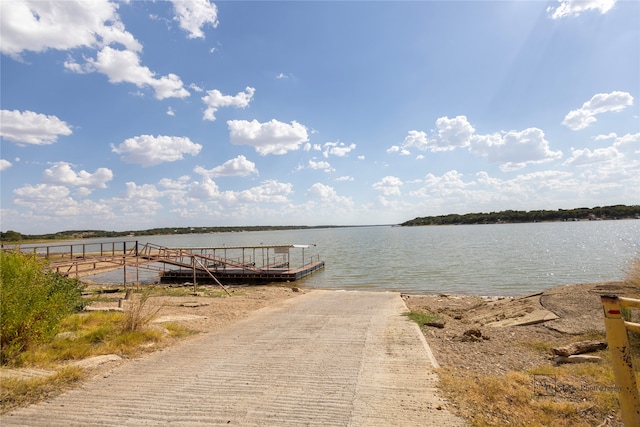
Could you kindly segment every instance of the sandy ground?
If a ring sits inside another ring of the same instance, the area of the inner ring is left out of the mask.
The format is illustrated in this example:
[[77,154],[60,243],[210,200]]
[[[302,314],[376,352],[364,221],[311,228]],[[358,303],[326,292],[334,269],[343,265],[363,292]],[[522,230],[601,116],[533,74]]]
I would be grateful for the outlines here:
[[[528,296],[503,298],[485,298],[477,296],[436,295],[424,296],[403,296],[407,305],[411,310],[426,310],[437,314],[444,322],[444,328],[426,326],[421,329],[441,366],[474,371],[483,374],[503,374],[510,370],[525,370],[531,367],[554,363],[549,354],[543,354],[524,344],[535,342],[550,344],[555,347],[566,345],[576,340],[575,336],[588,335],[593,331],[604,333],[604,324],[600,294],[617,294],[621,296],[637,296],[638,290],[618,282],[601,283],[559,286]],[[482,338],[477,340],[468,338],[464,333],[473,329],[478,330]]]
[[[438,295],[422,296],[404,296],[407,306],[413,310],[426,310],[437,314],[443,327],[425,326],[421,328],[440,365],[447,371],[446,375],[468,378],[507,378],[506,373],[515,371],[526,374],[530,369],[543,370],[547,367],[558,366],[551,349],[565,346],[576,341],[604,340],[604,330],[603,309],[599,295],[608,294],[638,298],[640,290],[617,282],[558,286],[537,294],[512,298],[483,298],[475,296]],[[589,403],[593,396],[589,386],[591,381],[586,367],[568,380],[577,387],[560,387],[555,390],[554,397],[558,402]],[[618,409],[604,413],[588,408],[580,412],[584,422],[580,425],[624,427]],[[472,412],[479,410],[466,404],[453,410],[460,415],[472,416]],[[481,409],[492,419],[500,419],[500,412],[489,407]],[[610,350],[606,349],[589,355],[604,357]],[[531,374],[531,395],[535,396],[534,378]],[[517,420],[517,411],[511,417]]]

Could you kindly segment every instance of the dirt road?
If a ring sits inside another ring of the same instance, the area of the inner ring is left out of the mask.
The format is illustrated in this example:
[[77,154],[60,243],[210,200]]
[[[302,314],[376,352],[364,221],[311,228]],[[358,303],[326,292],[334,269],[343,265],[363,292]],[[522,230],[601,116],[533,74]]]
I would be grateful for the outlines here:
[[401,315],[407,309],[399,294],[386,292],[313,291],[257,311],[248,318],[221,331],[203,335],[120,366],[107,375],[52,400],[4,415],[0,424],[38,426],[145,425],[328,426],[426,426],[455,426],[464,424],[448,412],[446,403],[436,395],[436,375],[433,371],[434,359],[417,326]]

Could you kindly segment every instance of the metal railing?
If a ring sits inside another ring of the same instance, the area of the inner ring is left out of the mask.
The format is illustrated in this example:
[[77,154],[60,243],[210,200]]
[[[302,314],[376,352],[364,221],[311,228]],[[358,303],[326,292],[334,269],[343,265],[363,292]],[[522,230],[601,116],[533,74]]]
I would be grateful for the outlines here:
[[615,379],[619,392],[619,397],[623,421],[625,426],[634,427],[640,426],[640,393],[638,389],[629,340],[628,330],[640,334],[640,324],[626,321],[623,316],[624,308],[640,308],[640,300],[609,295],[602,295],[601,299],[603,306],[605,327],[608,345],[610,350]]
[[[140,268],[164,272],[168,264],[194,271],[194,281],[196,270],[211,271],[227,271],[227,269],[250,273],[261,274],[285,269],[292,271],[320,261],[319,255],[305,255],[304,249],[309,245],[294,245],[230,247],[186,248],[170,248],[151,243],[141,244],[137,241],[114,241],[110,242],[75,243],[48,245],[14,245],[2,246],[4,251],[18,251],[47,259],[47,269],[72,277],[80,277],[124,268],[124,283],[126,283],[127,267],[136,268],[136,279]],[[291,268],[289,263],[294,260],[288,251],[293,248],[301,249],[301,257],[295,257],[296,264],[301,261],[301,267]]]

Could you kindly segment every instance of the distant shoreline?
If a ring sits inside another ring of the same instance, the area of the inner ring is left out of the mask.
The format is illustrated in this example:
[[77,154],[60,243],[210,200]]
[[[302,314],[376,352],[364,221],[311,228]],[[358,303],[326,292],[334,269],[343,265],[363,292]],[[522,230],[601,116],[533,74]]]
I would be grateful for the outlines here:
[[555,222],[566,222],[612,220],[629,219],[640,219],[640,205],[616,205],[603,207],[549,210],[517,211],[511,210],[496,212],[484,213],[452,214],[437,216],[418,217],[399,225],[406,226],[439,225],[456,225],[463,224],[467,225],[488,224],[520,223]]
[[48,241],[58,241],[82,239],[154,236],[168,235],[209,234],[220,233],[262,231],[303,230],[345,228],[374,227],[400,227],[434,225],[466,225],[534,223],[545,222],[566,222],[589,221],[635,219],[640,219],[640,205],[616,205],[603,207],[549,210],[518,211],[508,210],[497,212],[483,213],[451,214],[436,216],[417,217],[399,224],[339,225],[321,225],[313,226],[301,225],[279,226],[223,226],[201,227],[165,227],[142,230],[115,231],[95,230],[71,230],[45,234],[30,235],[11,230],[4,232],[0,232],[0,242],[12,244],[26,242],[34,243]]

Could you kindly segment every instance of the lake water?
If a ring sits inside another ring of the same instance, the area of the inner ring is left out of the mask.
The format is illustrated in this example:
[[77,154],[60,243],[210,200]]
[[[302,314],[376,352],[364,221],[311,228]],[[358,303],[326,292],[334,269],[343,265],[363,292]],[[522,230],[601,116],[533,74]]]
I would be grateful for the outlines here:
[[[640,252],[640,220],[624,220],[619,221],[593,221],[549,223],[405,227],[360,227],[346,228],[138,237],[140,243],[151,243],[171,247],[207,247],[294,244],[312,244],[306,254],[317,253],[326,263],[325,269],[295,283],[302,288],[393,290],[414,294],[443,293],[489,295],[521,295],[543,290],[556,285],[619,280],[623,278],[629,261]],[[122,281],[121,273],[110,277]]]

